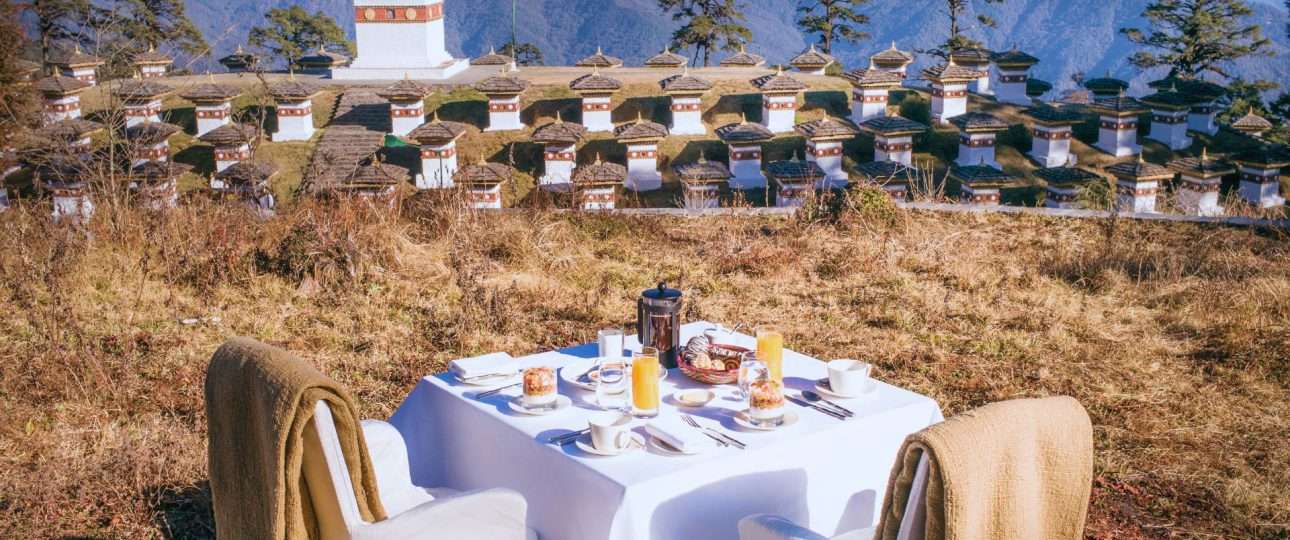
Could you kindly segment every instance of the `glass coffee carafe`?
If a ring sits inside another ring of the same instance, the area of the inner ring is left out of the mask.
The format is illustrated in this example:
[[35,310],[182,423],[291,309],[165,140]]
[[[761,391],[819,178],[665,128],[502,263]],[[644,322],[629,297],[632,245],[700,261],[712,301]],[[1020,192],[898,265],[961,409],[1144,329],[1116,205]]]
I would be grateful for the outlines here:
[[656,288],[643,291],[638,301],[638,319],[637,326],[638,336],[643,347],[652,347],[658,350],[661,363],[665,369],[676,368],[680,349],[680,324],[679,315],[682,305],[682,294],[680,290],[668,288],[661,282]]

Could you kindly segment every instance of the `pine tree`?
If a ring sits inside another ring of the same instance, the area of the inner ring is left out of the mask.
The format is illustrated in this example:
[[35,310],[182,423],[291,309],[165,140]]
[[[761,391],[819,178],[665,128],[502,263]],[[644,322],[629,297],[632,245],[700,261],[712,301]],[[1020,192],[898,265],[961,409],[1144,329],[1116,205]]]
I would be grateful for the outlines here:
[[517,65],[522,66],[537,66],[544,65],[544,56],[540,48],[531,43],[521,43],[513,47],[512,43],[507,43],[501,48],[500,53],[514,58]]
[[[949,19],[950,25],[948,37],[940,46],[934,49],[919,50],[918,52],[942,58],[947,58],[950,52],[954,50],[983,47],[982,43],[964,34],[963,18],[974,0],[946,0],[946,13]],[[977,14],[976,19],[977,23],[986,28],[994,28],[997,22],[985,14]],[[992,4],[1001,3],[1005,0],[977,0],[985,4]]]
[[22,54],[28,43],[24,30],[20,22],[17,6],[10,2],[2,2],[0,6],[0,146],[6,146],[21,127],[30,127],[36,124],[39,117],[39,101],[31,85],[23,83],[29,68],[23,64]]
[[262,48],[274,56],[280,57],[289,65],[293,64],[300,58],[322,46],[343,48],[352,55],[355,51],[354,44],[348,40],[345,33],[334,20],[321,11],[311,14],[299,6],[292,6],[288,8],[273,8],[265,15],[270,25],[251,29],[248,40],[250,44]]
[[801,0],[798,9],[799,17],[796,22],[799,28],[809,35],[818,33],[821,49],[827,54],[832,54],[834,44],[841,42],[857,42],[870,36],[856,27],[869,23],[868,17],[858,12],[858,8],[870,0]]
[[92,7],[90,0],[34,0],[27,9],[36,16],[36,30],[40,43],[42,63],[48,63],[54,54],[60,47],[69,49],[76,45],[87,45],[91,43],[87,30],[91,19]]
[[1146,7],[1142,15],[1150,25],[1150,31],[1134,28],[1125,28],[1120,30],[1130,41],[1156,51],[1139,51],[1130,58],[1131,63],[1142,69],[1166,66],[1170,68],[1169,75],[1182,78],[1196,78],[1207,72],[1230,78],[1227,63],[1242,57],[1265,54],[1270,41],[1263,36],[1260,26],[1243,22],[1253,11],[1241,0],[1155,0]]
[[672,46],[679,48],[693,47],[695,51],[694,58],[702,58],[705,67],[710,65],[712,52],[716,50],[736,50],[740,44],[750,41],[752,36],[751,31],[741,24],[745,19],[736,0],[658,0],[658,5],[663,11],[672,13],[673,20],[684,21],[683,25],[673,33]]
[[190,56],[198,56],[207,52],[209,48],[201,32],[187,16],[183,0],[127,0],[127,11],[130,16],[122,30],[122,35],[133,42],[138,49],[145,49],[149,46],[158,46],[167,45]]

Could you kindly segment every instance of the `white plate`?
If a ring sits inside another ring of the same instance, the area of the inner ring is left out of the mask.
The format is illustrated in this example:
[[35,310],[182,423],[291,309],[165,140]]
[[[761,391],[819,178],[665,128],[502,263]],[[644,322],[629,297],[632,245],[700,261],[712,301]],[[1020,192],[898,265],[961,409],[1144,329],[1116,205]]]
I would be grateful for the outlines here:
[[513,397],[513,398],[507,402],[510,408],[514,411],[522,414],[538,416],[551,414],[572,407],[572,401],[568,396],[562,395],[557,395],[554,402],[554,407],[546,408],[529,408],[522,403],[523,395]]
[[458,383],[471,386],[484,387],[500,387],[517,381],[520,376],[519,372],[508,374],[500,374],[477,377],[469,379],[464,379],[455,373],[452,373],[453,379]]
[[691,456],[700,454],[710,447],[706,447],[702,449],[692,452],[684,452],[672,446],[666,442],[654,436],[649,436],[649,446],[663,455],[674,456]]
[[[672,397],[677,403],[685,407],[701,407],[707,404],[716,398],[716,393],[709,389],[697,388],[699,389],[692,389],[680,390],[674,393]],[[698,396],[701,398],[697,400],[685,399],[688,395],[689,397]]]
[[747,410],[738,412],[734,417],[735,422],[741,427],[753,430],[762,431],[773,431],[789,427],[795,424],[799,421],[799,417],[795,411],[790,410],[786,410],[780,424],[774,426],[770,426],[759,424],[754,424],[747,415]]
[[[579,376],[585,373],[599,362],[599,358],[594,359],[582,359],[569,364],[562,367],[558,370],[561,380],[570,385],[587,390],[594,391],[596,387],[595,378],[597,374],[591,374],[592,382],[581,381],[577,380]],[[660,381],[666,379],[669,370],[663,369],[660,372]],[[628,376],[630,379],[630,360],[628,366]]]
[[605,451],[595,448],[592,443],[589,434],[579,437],[575,442],[576,446],[585,452],[599,456],[610,457],[630,454],[645,447],[646,442],[644,436],[639,433],[632,432],[632,441],[625,450],[619,451]]
[[833,392],[827,378],[816,381],[815,390],[824,395],[839,399],[855,399],[864,397],[869,395],[876,391],[878,386],[877,381],[871,378],[868,380],[864,389],[860,395],[844,395]]

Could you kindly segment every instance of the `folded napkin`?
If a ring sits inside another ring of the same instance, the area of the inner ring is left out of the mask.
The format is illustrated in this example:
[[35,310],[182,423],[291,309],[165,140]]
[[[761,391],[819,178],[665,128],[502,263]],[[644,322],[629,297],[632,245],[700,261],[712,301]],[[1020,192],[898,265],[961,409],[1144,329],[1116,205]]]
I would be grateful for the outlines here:
[[460,378],[467,379],[491,375],[510,374],[518,372],[518,365],[514,358],[504,352],[498,352],[475,357],[455,360],[449,363],[449,369]]
[[676,449],[684,453],[696,453],[715,446],[715,442],[701,431],[684,423],[679,417],[671,416],[661,416],[646,424],[645,429],[648,434],[657,438]]

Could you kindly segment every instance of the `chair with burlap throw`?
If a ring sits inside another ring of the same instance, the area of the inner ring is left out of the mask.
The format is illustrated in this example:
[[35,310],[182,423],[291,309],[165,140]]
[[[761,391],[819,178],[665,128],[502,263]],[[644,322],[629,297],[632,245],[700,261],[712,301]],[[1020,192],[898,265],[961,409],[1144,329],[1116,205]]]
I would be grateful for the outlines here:
[[307,363],[284,351],[249,339],[235,337],[216,352],[208,370],[205,389],[209,428],[208,432],[210,480],[218,537],[228,539],[341,540],[421,538],[475,540],[534,540],[537,535],[525,527],[527,504],[520,494],[503,488],[464,493],[418,487],[410,482],[408,450],[400,433],[389,423],[371,420],[360,422],[354,400],[346,390]]
[[878,527],[846,532],[832,539],[800,526],[783,517],[763,514],[747,517],[739,522],[740,540],[935,540],[1014,539],[1077,540],[1082,538],[1091,488],[1093,456],[1092,429],[1086,410],[1069,396],[1040,399],[1023,399],[992,404],[967,412],[909,436],[900,450],[887,487]]

